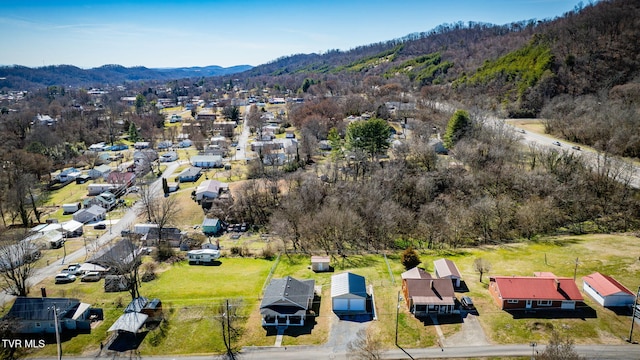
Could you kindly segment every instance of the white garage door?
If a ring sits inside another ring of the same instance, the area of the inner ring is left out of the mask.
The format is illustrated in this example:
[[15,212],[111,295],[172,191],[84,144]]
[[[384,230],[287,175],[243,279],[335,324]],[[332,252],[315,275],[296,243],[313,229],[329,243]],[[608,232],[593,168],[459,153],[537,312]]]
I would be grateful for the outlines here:
[[563,301],[561,304],[561,309],[575,309],[575,302],[573,301]]
[[366,309],[365,306],[365,300],[363,299],[351,299],[350,302],[349,309],[353,311],[363,311]]
[[338,311],[347,311],[349,308],[349,299],[333,299],[333,310]]

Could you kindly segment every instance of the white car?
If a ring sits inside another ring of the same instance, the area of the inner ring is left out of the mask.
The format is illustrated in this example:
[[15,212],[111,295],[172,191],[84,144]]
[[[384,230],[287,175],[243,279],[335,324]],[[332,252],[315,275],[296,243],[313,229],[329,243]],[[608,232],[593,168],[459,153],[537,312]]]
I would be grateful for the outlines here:
[[561,146],[561,143],[558,141],[554,141],[552,144],[556,146]]
[[99,272],[93,271],[91,271],[81,276],[81,281],[84,282],[93,282],[98,281],[101,279],[101,275]]
[[55,283],[57,284],[61,284],[73,282],[76,280],[76,276],[72,274],[68,273],[61,273],[55,276]]

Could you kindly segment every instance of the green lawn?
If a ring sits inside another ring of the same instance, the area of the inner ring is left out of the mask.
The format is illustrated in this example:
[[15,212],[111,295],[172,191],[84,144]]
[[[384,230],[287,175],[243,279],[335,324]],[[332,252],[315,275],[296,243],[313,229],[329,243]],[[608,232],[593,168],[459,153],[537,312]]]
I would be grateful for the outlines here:
[[[622,344],[628,333],[630,318],[602,308],[585,296],[585,301],[592,309],[591,317],[554,319],[536,318],[514,318],[499,308],[487,291],[488,277],[492,275],[532,275],[534,271],[550,271],[559,276],[573,277],[577,257],[577,286],[582,289],[581,277],[596,271],[610,275],[631,289],[635,289],[640,271],[640,261],[637,254],[638,237],[619,235],[557,236],[528,244],[510,244],[452,251],[426,251],[420,254],[423,267],[433,273],[433,261],[444,256],[455,261],[469,289],[467,295],[473,298],[479,313],[479,319],[490,341],[497,344],[538,342],[546,343],[552,329],[570,336],[578,343]],[[227,299],[241,299],[239,312],[245,329],[237,344],[244,346],[272,346],[276,338],[261,327],[259,312],[260,297],[269,272],[274,267],[275,261],[251,258],[222,258],[221,266],[189,266],[185,262],[162,266],[157,280],[141,285],[142,296],[162,298],[167,321],[164,327],[149,332],[139,349],[142,355],[219,353],[224,350],[218,326],[214,319],[214,307]],[[332,261],[334,273],[314,273],[309,268],[309,256],[281,256],[272,276],[279,278],[289,275],[301,279],[314,279],[322,289],[318,315],[313,326],[301,331],[291,331],[284,336],[283,345],[312,345],[327,342],[331,317],[330,276],[347,270],[364,276],[373,287],[378,320],[369,323],[384,346],[391,349],[394,345],[398,293],[401,289],[400,274],[404,271],[398,254],[389,254],[388,259],[391,274],[382,255],[360,255]],[[106,329],[115,321],[129,300],[127,293],[105,294],[102,289],[103,282],[54,285],[51,278],[33,288],[47,287],[48,296],[73,296],[105,310],[105,320],[88,335],[79,335],[63,344],[64,354],[92,354],[107,337]],[[406,348],[436,346],[436,327],[419,321],[409,314],[405,303],[401,300],[398,316],[399,344]],[[490,273],[485,275],[481,283],[472,262],[480,256],[491,264]],[[440,325],[445,337],[460,331],[461,323]],[[48,346],[35,355],[54,355],[55,347]],[[246,242],[253,238],[256,248],[265,242],[253,235],[246,235]],[[640,335],[636,335],[633,340],[640,341]],[[277,242],[270,237],[273,247]]]

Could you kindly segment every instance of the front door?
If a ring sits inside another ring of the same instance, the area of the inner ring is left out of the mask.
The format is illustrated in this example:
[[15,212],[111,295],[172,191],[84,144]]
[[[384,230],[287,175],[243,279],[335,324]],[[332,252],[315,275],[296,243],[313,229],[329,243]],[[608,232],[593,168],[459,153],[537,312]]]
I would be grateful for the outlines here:
[[532,307],[532,300],[526,300],[526,308],[529,309]]

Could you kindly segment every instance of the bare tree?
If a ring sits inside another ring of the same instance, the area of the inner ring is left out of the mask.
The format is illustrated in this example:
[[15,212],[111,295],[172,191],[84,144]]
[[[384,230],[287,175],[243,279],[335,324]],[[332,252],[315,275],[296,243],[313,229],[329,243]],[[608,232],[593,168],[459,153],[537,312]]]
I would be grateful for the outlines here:
[[238,310],[241,304],[239,300],[230,300],[228,299],[221,303],[216,307],[215,312],[216,313],[215,320],[219,323],[226,351],[226,355],[228,359],[235,359],[239,350],[235,341],[240,334],[241,327],[239,321]]
[[360,329],[356,334],[356,338],[347,344],[348,357],[351,359],[362,360],[377,360],[382,359],[382,344],[370,330]]
[[476,258],[474,261],[474,268],[480,275],[480,277],[479,281],[482,282],[482,278],[483,274],[489,272],[491,268],[491,267],[490,263],[486,260],[482,258]]
[[33,262],[38,258],[40,253],[35,244],[27,240],[21,240],[13,239],[5,243],[0,249],[0,272],[1,286],[2,290],[8,294],[16,296],[27,296],[29,292],[29,280],[32,276],[34,271],[34,266]]
[[141,295],[139,294],[140,278],[139,269],[142,263],[141,258],[142,254],[139,247],[128,239],[124,239],[119,242],[98,252],[91,262],[110,268],[116,274],[121,276],[122,280],[131,296],[132,300],[137,298]]
[[584,358],[577,353],[574,348],[574,341],[568,336],[562,336],[557,331],[553,331],[548,344],[543,352],[535,358],[543,360],[555,360],[559,359],[566,360],[580,360]]

